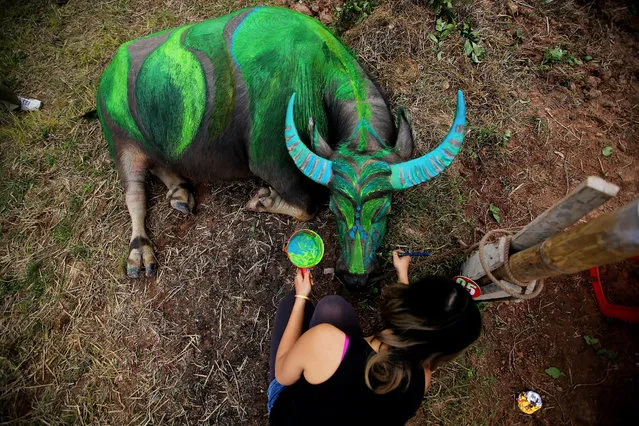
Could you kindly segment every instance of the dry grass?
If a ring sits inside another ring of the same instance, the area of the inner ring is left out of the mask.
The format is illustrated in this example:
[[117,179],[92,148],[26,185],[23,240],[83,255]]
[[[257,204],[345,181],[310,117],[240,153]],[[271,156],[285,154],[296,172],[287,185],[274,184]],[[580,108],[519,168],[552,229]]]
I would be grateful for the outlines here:
[[[529,71],[517,61],[509,48],[512,43],[510,36],[492,23],[493,16],[486,16],[480,9],[468,7],[458,8],[458,21],[470,20],[481,35],[489,55],[478,68],[461,54],[464,39],[455,31],[444,42],[442,60],[437,60],[433,42],[424,36],[434,31],[435,16],[431,10],[417,3],[405,2],[386,2],[362,24],[345,35],[347,41],[358,53],[361,60],[375,74],[394,105],[405,105],[415,126],[413,130],[416,141],[415,154],[423,154],[434,148],[448,132],[455,111],[455,94],[458,89],[463,90],[468,108],[469,133],[465,139],[463,156],[470,156],[485,145],[496,145],[494,139],[501,143],[501,137],[526,107],[508,93],[516,87],[524,91],[533,78]],[[440,253],[472,243],[475,221],[464,214],[463,209],[471,195],[468,191],[467,174],[462,171],[459,163],[455,163],[442,177],[396,196],[396,203],[402,207],[395,210],[386,242],[392,246],[405,245],[412,249]],[[453,258],[448,261],[425,265],[416,262],[418,272],[451,273],[459,264],[462,258]],[[481,139],[486,132],[497,135],[487,142]]]
[[[255,182],[198,187],[198,215],[186,218],[171,210],[164,200],[164,188],[152,183],[147,224],[161,265],[157,278],[135,281],[124,278],[123,267],[130,224],[119,183],[98,124],[77,118],[94,107],[94,93],[100,76],[116,47],[125,41],[158,30],[221,15],[249,2],[200,2],[116,0],[107,2],[71,1],[62,8],[49,1],[1,4],[0,74],[17,92],[46,101],[42,112],[27,114],[0,113],[0,137],[2,141],[0,195],[0,309],[0,422],[31,424],[193,424],[264,424],[269,337],[275,304],[287,288],[292,269],[281,250],[292,231],[305,225],[280,217],[247,213],[242,207],[257,187]],[[471,210],[490,201],[481,189],[526,148],[499,145],[506,128],[521,139],[535,128],[540,142],[558,134],[549,117],[533,123],[524,101],[537,72],[527,53],[514,49],[503,6],[489,7],[480,0],[455,7],[458,20],[470,19],[489,53],[480,66],[474,66],[461,53],[462,38],[454,33],[445,42],[440,63],[426,34],[433,31],[434,15],[415,1],[384,2],[368,19],[344,35],[396,105],[406,105],[411,115],[417,140],[416,154],[428,151],[447,133],[454,111],[454,92],[461,88],[466,95],[470,130],[462,158],[437,180],[396,196],[386,245],[440,253],[472,242],[474,228],[492,226]],[[475,424],[494,417],[486,395],[497,396],[492,375],[478,373],[479,360],[488,350],[486,341],[437,374],[431,396],[424,405],[425,418],[434,424]],[[309,226],[319,231],[328,245],[324,267],[334,266],[334,220],[325,209]],[[350,296],[369,330],[373,330],[376,298],[371,294]],[[462,259],[452,258],[436,265],[415,260],[415,271],[451,273]],[[579,25],[561,21],[569,50],[578,50]],[[340,290],[328,277],[317,273],[317,296]],[[526,200],[513,201],[512,220],[527,219]],[[629,132],[626,116],[606,132]],[[504,182],[506,197],[520,182]],[[591,54],[610,64],[599,46]],[[543,34],[526,34],[529,39],[543,38]],[[479,402],[472,411],[465,402]]]

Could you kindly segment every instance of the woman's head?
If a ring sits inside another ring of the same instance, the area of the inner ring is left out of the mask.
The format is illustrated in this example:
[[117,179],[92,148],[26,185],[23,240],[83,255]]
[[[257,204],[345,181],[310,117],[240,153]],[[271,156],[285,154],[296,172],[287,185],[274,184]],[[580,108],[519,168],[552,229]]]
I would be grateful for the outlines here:
[[389,286],[384,289],[380,308],[385,331],[375,336],[388,346],[388,350],[373,355],[369,360],[366,367],[366,380],[369,387],[379,393],[385,393],[397,388],[403,381],[407,386],[412,368],[428,361],[432,367],[455,357],[479,337],[481,326],[480,312],[467,291],[457,283],[445,278],[434,276],[427,276],[409,285],[397,284]]

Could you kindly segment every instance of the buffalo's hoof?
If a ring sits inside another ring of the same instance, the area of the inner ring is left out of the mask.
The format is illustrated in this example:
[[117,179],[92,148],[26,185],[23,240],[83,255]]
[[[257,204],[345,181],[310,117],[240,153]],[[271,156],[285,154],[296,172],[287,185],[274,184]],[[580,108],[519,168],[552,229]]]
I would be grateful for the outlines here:
[[181,183],[167,193],[167,197],[170,201],[170,205],[175,209],[185,214],[193,214],[195,211],[195,199],[192,191],[190,185],[185,183]]
[[154,276],[157,270],[157,264],[153,250],[151,247],[150,242],[147,237],[140,236],[135,238],[130,242],[129,255],[127,261],[127,275],[131,278],[139,278],[141,269],[144,269],[146,276]]
[[261,187],[249,202],[247,203],[246,208],[251,211],[260,212],[267,212],[268,208],[272,206],[274,202],[274,198],[270,188],[266,187]]
[[259,189],[255,196],[247,203],[246,208],[251,211],[284,214],[299,220],[306,221],[313,218],[315,214],[310,214],[303,209],[294,205],[290,204],[281,197],[275,189],[263,187]]
[[185,214],[190,214],[192,213],[191,209],[188,204],[187,204],[183,202],[178,202],[174,200],[171,201],[171,206],[175,209]]

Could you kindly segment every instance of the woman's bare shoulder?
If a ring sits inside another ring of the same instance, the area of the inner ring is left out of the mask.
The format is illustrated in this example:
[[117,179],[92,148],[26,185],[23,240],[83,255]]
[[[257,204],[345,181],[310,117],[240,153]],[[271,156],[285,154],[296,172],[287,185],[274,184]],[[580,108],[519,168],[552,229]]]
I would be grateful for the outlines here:
[[346,334],[334,326],[329,324],[319,324],[307,331],[300,339],[305,347],[306,358],[304,364],[304,375],[307,381],[312,384],[319,384],[329,379],[337,370],[341,362],[344,349],[345,339]]

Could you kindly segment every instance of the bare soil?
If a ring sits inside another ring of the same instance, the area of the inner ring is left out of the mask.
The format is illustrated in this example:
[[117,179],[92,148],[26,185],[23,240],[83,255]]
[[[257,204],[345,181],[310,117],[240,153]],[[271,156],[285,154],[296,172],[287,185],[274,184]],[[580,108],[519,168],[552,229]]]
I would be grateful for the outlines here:
[[600,278],[605,297],[610,304],[633,307],[639,308],[639,287],[633,284],[639,283],[639,257],[621,262],[599,267]]

